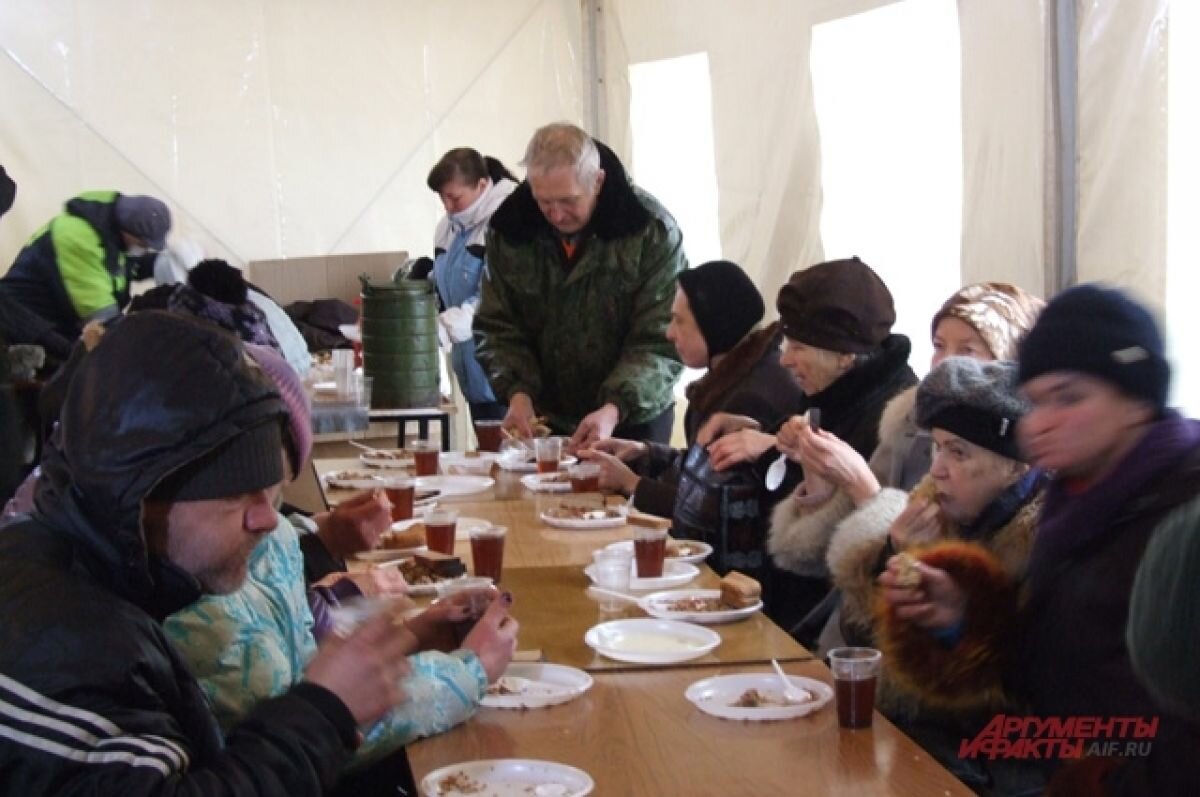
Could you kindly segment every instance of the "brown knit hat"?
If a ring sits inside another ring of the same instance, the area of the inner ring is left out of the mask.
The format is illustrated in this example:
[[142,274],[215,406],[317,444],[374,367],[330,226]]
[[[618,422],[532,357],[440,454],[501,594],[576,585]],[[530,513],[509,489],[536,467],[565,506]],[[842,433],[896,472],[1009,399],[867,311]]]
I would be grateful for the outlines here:
[[780,291],[777,300],[783,331],[787,337],[805,344],[839,353],[867,353],[879,347],[888,336],[896,318],[892,296],[886,286],[874,271],[857,257],[821,263],[793,274]]
[[965,286],[951,296],[933,318],[930,334],[936,333],[937,326],[944,318],[951,317],[962,321],[973,328],[983,339],[995,359],[1016,361],[1018,344],[1033,325],[1045,304],[1043,300],[1011,284],[996,282],[984,282]]

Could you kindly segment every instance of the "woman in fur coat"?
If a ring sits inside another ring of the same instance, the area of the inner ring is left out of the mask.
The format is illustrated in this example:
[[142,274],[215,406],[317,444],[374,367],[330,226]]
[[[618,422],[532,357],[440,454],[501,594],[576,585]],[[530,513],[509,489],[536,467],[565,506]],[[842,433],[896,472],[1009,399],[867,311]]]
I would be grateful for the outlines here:
[[[913,567],[893,556],[879,582],[884,586],[879,633],[891,677],[931,703],[962,708],[1003,698],[1019,705],[1017,731],[1003,721],[984,739],[991,752],[1002,754],[1018,741],[1038,750],[1051,795],[1192,795],[1200,781],[1200,728],[1169,705],[1160,707],[1136,676],[1125,634],[1134,580],[1145,550],[1161,529],[1189,516],[1200,502],[1200,424],[1166,408],[1170,373],[1159,331],[1150,313],[1119,291],[1086,284],[1063,292],[1049,303],[1020,348],[1019,377],[1031,407],[1019,424],[1018,437],[1030,463],[1052,473],[1024,580],[1016,584],[992,552],[970,543],[946,543],[919,550]],[[1128,742],[1143,742],[1130,754]]]

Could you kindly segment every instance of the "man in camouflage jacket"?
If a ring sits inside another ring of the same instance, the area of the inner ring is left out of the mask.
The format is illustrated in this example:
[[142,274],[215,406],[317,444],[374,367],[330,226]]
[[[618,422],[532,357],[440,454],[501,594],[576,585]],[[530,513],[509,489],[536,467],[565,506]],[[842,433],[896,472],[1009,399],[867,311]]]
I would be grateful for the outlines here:
[[510,404],[504,427],[526,436],[531,434],[536,405],[556,433],[573,433],[570,446],[581,447],[610,436],[668,441],[673,419],[673,386],[683,368],[666,334],[677,274],[686,268],[681,234],[673,218],[653,197],[633,185],[615,154],[573,125],[555,124],[536,132],[526,152],[527,179],[493,215],[487,237],[487,273],[474,328],[478,340],[477,355],[498,398]]

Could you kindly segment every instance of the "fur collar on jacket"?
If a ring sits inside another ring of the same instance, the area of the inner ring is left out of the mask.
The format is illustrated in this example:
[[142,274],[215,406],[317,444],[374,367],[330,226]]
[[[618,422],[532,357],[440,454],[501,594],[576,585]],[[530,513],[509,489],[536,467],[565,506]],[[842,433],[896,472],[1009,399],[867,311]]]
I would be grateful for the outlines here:
[[[653,218],[649,210],[645,208],[635,192],[631,181],[619,159],[606,145],[596,141],[605,178],[592,217],[583,232],[584,236],[592,234],[603,240],[615,240],[636,234],[645,228]],[[545,218],[533,197],[530,185],[526,179],[511,195],[492,216],[490,227],[509,243],[515,246],[526,244],[540,237],[556,237],[558,234]]]
[[740,386],[768,352],[779,347],[782,334],[777,321],[763,328],[753,330],[742,338],[715,367],[710,368],[705,375],[687,387],[688,411],[693,417],[705,418],[732,392]]

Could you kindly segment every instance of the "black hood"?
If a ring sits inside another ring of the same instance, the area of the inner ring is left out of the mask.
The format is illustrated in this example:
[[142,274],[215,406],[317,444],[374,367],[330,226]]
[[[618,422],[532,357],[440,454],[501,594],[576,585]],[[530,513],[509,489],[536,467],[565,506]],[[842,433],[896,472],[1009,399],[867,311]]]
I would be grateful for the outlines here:
[[68,387],[59,423],[44,455],[35,498],[35,518],[75,538],[82,565],[93,577],[156,617],[163,617],[200,597],[200,586],[190,575],[163,560],[148,555],[141,523],[142,501],[165,476],[248,429],[266,422],[284,422],[286,410],[271,382],[246,355],[236,337],[200,320],[157,311],[148,311],[122,319],[81,362]]
[[[623,165],[612,150],[602,143],[594,140],[600,155],[600,165],[605,173],[605,179],[600,191],[594,211],[585,231],[604,240],[620,239],[640,232],[653,218],[636,194],[630,179]],[[553,236],[558,234],[545,218],[533,197],[529,183],[526,179],[501,205],[492,217],[489,225],[511,245],[521,245],[543,236]]]

